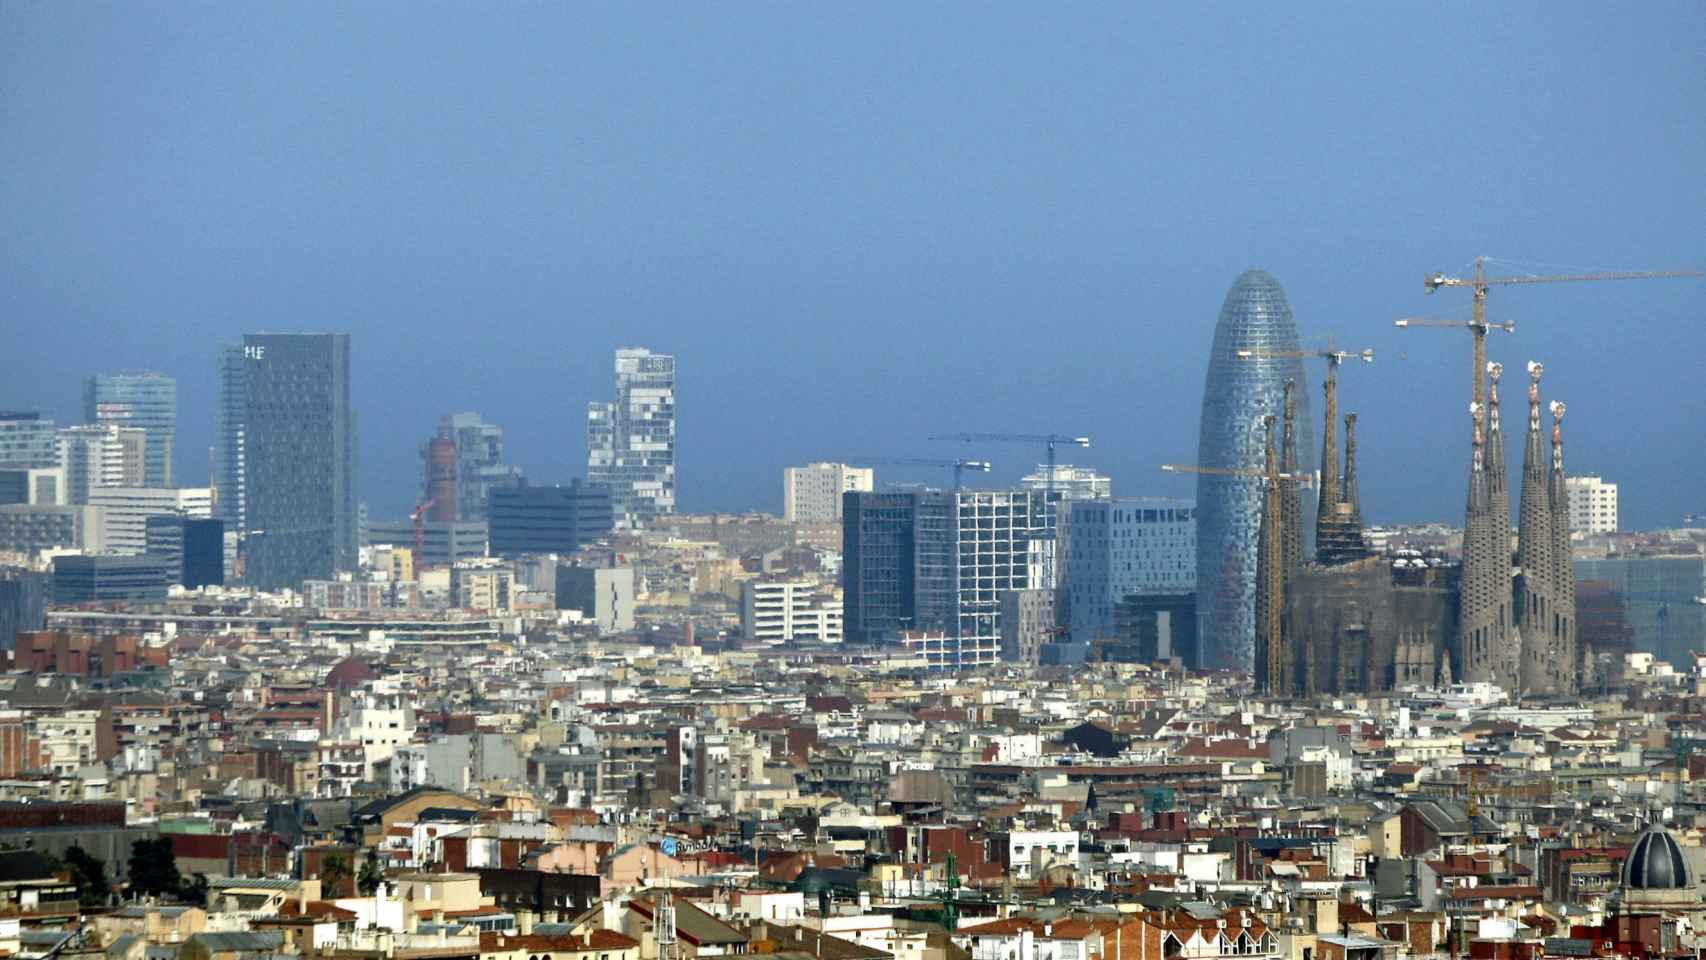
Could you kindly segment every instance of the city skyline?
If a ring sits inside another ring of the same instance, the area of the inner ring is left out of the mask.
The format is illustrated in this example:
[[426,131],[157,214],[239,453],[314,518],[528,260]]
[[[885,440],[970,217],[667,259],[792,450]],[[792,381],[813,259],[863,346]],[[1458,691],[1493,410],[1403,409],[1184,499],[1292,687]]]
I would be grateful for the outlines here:
[[[19,227],[3,240],[9,324],[30,324],[18,370],[0,390],[0,408],[40,409],[62,426],[77,421],[81,380],[102,370],[146,366],[180,381],[177,482],[205,484],[217,397],[210,346],[259,328],[347,330],[361,370],[351,402],[398,428],[363,432],[360,485],[375,517],[406,516],[417,487],[419,441],[445,413],[472,409],[505,428],[512,460],[539,483],[585,475],[575,411],[608,395],[608,353],[639,342],[683,360],[679,511],[772,509],[781,467],[856,455],[980,455],[995,463],[989,486],[1010,486],[1036,463],[1012,449],[954,450],[924,438],[953,430],[1062,430],[1097,438],[1075,461],[1114,478],[1116,495],[1189,496],[1192,484],[1154,469],[1192,456],[1200,367],[1227,278],[1257,266],[1283,278],[1306,346],[1336,337],[1377,349],[1374,376],[1345,383],[1341,408],[1362,412],[1365,510],[1371,521],[1455,519],[1461,414],[1437,389],[1461,381],[1467,334],[1392,329],[1398,316],[1467,314],[1466,302],[1423,295],[1423,273],[1458,270],[1477,253],[1594,267],[1670,268],[1699,263],[1706,137],[1685,104],[1649,92],[1688,87],[1706,26],[1684,6],[1610,26],[1592,6],[1538,16],[1515,44],[1412,28],[1430,17],[1372,9],[1327,16],[1231,8],[1090,16],[1039,32],[1009,7],[973,27],[950,15],[880,8],[827,37],[790,13],[693,14],[661,26],[620,10],[589,14],[598,30],[568,30],[561,13],[537,12],[511,23],[421,13],[413,44],[390,39],[393,19],[379,3],[330,33],[263,7],[190,14],[164,6],[153,24],[90,10],[77,24],[27,5],[8,9],[6,107],[16,132],[0,194]],[[1651,342],[1693,343],[1700,282],[1495,291],[1490,316],[1520,325],[1490,349],[1512,369],[1533,358],[1559,371],[1548,388],[1572,403],[1572,465],[1620,483],[1625,527],[1655,527],[1706,508],[1706,491],[1667,478],[1706,471],[1705,454],[1647,443],[1644,435],[1685,435],[1706,413],[1688,382],[1698,350],[1651,350]],[[589,36],[674,44],[685,53],[628,86]],[[50,54],[76,41],[113,66],[97,82]],[[1513,119],[1475,128],[1472,151],[1448,104]],[[710,55],[738,38],[753,55],[730,65]],[[350,100],[324,96],[326,77],[348,71]],[[884,470],[885,478],[941,482],[927,471]],[[777,83],[811,60],[813,84]],[[247,39],[253,49],[213,42],[218,29]],[[1395,79],[1417,69],[1435,79],[1422,88]],[[65,126],[56,118],[84,113],[101,123]],[[1649,338],[1605,335],[1635,325]]]

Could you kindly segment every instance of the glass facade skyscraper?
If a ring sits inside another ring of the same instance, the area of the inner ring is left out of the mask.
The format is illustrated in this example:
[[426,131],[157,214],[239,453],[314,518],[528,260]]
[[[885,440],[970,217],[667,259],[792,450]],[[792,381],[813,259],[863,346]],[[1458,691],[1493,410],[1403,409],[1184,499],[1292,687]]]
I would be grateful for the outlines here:
[[[1262,356],[1269,351],[1298,351],[1299,343],[1292,311],[1280,283],[1263,270],[1242,273],[1229,290],[1218,318],[1206,376],[1200,426],[1198,460],[1199,466],[1260,471],[1264,464],[1263,416],[1282,417],[1285,382],[1297,382],[1296,434],[1299,466],[1309,470],[1314,462],[1313,425],[1301,358]],[[1206,668],[1252,669],[1255,633],[1254,603],[1257,548],[1263,497],[1259,479],[1199,474],[1197,480],[1197,606],[1201,665]],[[1301,528],[1313,530],[1312,518],[1306,515]],[[1312,498],[1304,497],[1306,513],[1312,514]]]
[[244,581],[262,589],[300,588],[304,579],[330,579],[337,571],[354,569],[357,564],[357,501],[355,479],[355,418],[350,403],[350,337],[346,334],[252,334],[245,336],[242,348],[246,523]]
[[244,505],[246,480],[244,446],[245,426],[244,348],[240,345],[226,345],[221,348],[218,359],[218,401],[215,444],[212,453],[211,476],[216,492],[216,516],[224,520],[227,531],[233,532],[240,538],[247,529]]
[[437,434],[455,442],[457,457],[456,518],[465,521],[481,521],[488,519],[489,501],[492,490],[519,487],[525,482],[520,467],[504,463],[504,432],[501,426],[484,421],[478,413],[465,412],[443,416]]
[[674,513],[676,484],[675,463],[676,420],[675,411],[675,357],[640,348],[619,348],[615,353],[616,400],[588,404],[588,482],[609,487],[618,528],[643,528],[656,517]]
[[158,373],[96,375],[85,380],[84,393],[84,418],[86,423],[140,428],[146,433],[143,485],[149,487],[168,487],[173,485],[172,465],[177,417],[177,384],[174,378]]
[[36,411],[0,411],[0,467],[17,468],[53,468],[59,463],[57,431],[53,420],[44,418]]

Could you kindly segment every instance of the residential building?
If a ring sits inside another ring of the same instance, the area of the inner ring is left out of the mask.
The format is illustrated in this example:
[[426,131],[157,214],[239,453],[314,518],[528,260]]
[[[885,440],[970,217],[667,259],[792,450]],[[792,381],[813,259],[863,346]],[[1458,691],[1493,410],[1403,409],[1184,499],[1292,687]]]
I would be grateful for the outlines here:
[[644,528],[660,517],[674,513],[676,493],[676,422],[675,393],[676,361],[672,355],[656,354],[645,348],[619,348],[615,353],[615,400],[588,404],[588,482],[610,489],[616,525],[623,529]]
[[1618,528],[1618,484],[1605,482],[1600,476],[1573,476],[1566,479],[1571,532],[1593,535],[1616,532]]
[[157,373],[100,374],[87,378],[84,390],[84,419],[86,423],[141,428],[145,434],[144,471],[138,485],[153,487],[173,486],[172,464],[177,416],[177,384],[173,378]]
[[72,555],[56,557],[53,563],[53,601],[54,605],[120,601],[143,601],[164,600],[173,581],[173,567],[164,560],[144,556]]
[[531,554],[570,554],[611,532],[614,519],[612,490],[575,480],[566,486],[519,486],[492,489],[489,501],[490,551],[494,556],[515,557]]
[[95,424],[62,428],[57,437],[59,464],[66,477],[66,500],[73,504],[88,504],[92,490],[104,487],[127,486],[143,486],[147,433],[140,428],[119,427],[111,424]]
[[100,507],[103,527],[102,536],[106,552],[135,555],[147,552],[147,525],[149,517],[170,516],[206,518],[212,515],[212,490],[208,488],[161,488],[114,486],[92,490],[88,500],[90,506]]
[[48,468],[58,466],[59,462],[55,424],[51,419],[44,419],[37,411],[0,411],[0,467],[35,468]]
[[1116,605],[1129,595],[1159,596],[1191,594],[1195,589],[1197,572],[1197,511],[1190,501],[1155,498],[1109,499],[1066,503],[1058,542],[1061,557],[1060,616],[1070,642],[1082,646],[1099,637],[1111,635],[1116,619]]
[[489,497],[492,490],[521,486],[526,481],[520,468],[504,463],[504,432],[501,426],[484,421],[478,413],[465,412],[445,415],[439,422],[438,435],[454,442],[456,454],[456,519],[464,521],[487,521]]
[[460,561],[450,571],[451,606],[457,609],[491,611],[506,611],[511,608],[515,590],[515,576],[513,568],[501,562],[488,560]]
[[308,578],[329,578],[333,572],[357,568],[356,419],[350,405],[350,339],[348,334],[246,334],[243,345],[245,582],[264,589],[295,588]]
[[1042,649],[1056,639],[1056,599],[1054,591],[1042,588],[1008,590],[1001,594],[1000,657],[1003,661],[1034,664],[1041,662]]
[[224,523],[218,519],[173,513],[148,515],[145,522],[146,555],[164,560],[172,566],[174,583],[192,589],[204,586],[218,586],[224,584]]
[[839,522],[843,520],[843,497],[848,492],[868,492],[874,490],[874,470],[837,463],[820,462],[801,467],[789,467],[784,470],[783,515],[785,521],[818,523]]
[[556,609],[561,610],[576,610],[606,634],[630,631],[634,629],[634,570],[630,567],[601,568],[574,566],[559,566],[556,575]]
[[824,585],[810,579],[752,579],[741,583],[741,620],[742,636],[751,641],[779,643],[840,643],[843,639],[843,611],[841,601]]

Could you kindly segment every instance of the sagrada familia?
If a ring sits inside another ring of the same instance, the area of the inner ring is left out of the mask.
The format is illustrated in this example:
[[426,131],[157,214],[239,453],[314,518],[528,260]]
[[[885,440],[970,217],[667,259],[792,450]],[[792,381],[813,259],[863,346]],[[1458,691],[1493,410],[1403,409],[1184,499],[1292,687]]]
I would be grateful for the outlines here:
[[1313,561],[1303,561],[1302,489],[1307,479],[1297,462],[1294,384],[1287,383],[1281,436],[1276,448],[1275,418],[1267,416],[1266,477],[1257,566],[1255,680],[1259,691],[1279,696],[1379,692],[1405,686],[1447,685],[1453,682],[1493,682],[1515,695],[1565,695],[1580,689],[1587,667],[1576,637],[1575,597],[1561,431],[1564,404],[1553,401],[1549,445],[1546,440],[1540,392],[1541,364],[1529,362],[1528,417],[1516,545],[1511,544],[1509,496],[1499,396],[1502,366],[1488,362],[1485,400],[1471,402],[1472,452],[1461,566],[1373,555],[1364,537],[1356,463],[1356,414],[1344,416],[1344,464],[1341,472],[1336,436],[1336,366],[1330,359],[1325,387],[1325,422]]

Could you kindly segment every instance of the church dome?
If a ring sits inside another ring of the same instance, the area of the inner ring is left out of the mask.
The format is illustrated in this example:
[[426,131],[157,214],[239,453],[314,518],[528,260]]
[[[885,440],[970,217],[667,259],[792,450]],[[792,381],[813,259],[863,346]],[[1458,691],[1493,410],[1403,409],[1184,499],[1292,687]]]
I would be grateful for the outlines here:
[[1676,840],[1664,828],[1654,827],[1641,834],[1631,849],[1623,867],[1622,884],[1624,888],[1634,890],[1684,890],[1693,888],[1693,880],[1683,850]]

